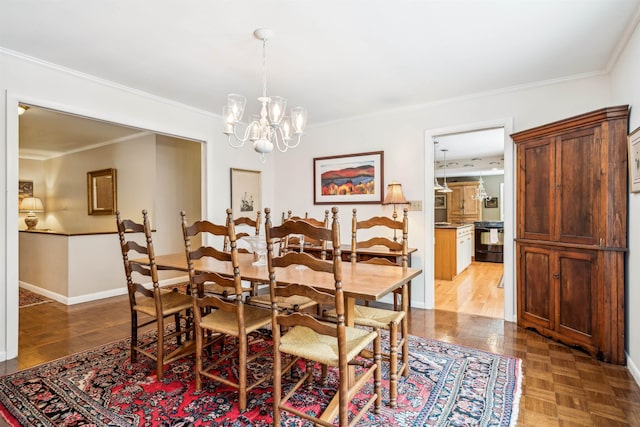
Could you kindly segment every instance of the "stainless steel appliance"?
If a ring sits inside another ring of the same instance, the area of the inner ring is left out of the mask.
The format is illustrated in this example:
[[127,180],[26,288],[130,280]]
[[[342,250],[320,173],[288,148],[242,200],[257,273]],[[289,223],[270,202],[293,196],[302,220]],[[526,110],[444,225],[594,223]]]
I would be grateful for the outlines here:
[[474,222],[475,230],[475,261],[503,263],[504,233],[504,225],[503,221],[479,221]]

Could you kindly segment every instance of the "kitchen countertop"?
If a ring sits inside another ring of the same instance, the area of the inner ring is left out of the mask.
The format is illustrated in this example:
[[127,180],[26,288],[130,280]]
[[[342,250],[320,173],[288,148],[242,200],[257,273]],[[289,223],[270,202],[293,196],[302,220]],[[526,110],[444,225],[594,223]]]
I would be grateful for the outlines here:
[[474,225],[472,223],[464,224],[451,224],[441,223],[438,223],[434,224],[435,229],[436,228],[453,229],[455,229],[470,227]]

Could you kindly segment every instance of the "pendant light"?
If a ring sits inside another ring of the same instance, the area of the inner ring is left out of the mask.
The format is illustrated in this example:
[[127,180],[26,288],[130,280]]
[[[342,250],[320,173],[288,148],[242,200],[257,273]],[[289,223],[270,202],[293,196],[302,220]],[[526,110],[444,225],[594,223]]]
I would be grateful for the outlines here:
[[447,162],[446,161],[446,153],[449,149],[443,148],[440,150],[443,152],[444,162],[444,182],[442,188],[443,189],[438,190],[438,192],[443,193],[451,193],[453,190],[450,189],[447,184],[446,177]]
[[433,148],[434,156],[434,190],[437,191],[442,190],[443,188],[438,181],[436,175],[435,177],[436,163],[436,147],[439,143],[439,142],[434,140],[433,142],[434,146]]

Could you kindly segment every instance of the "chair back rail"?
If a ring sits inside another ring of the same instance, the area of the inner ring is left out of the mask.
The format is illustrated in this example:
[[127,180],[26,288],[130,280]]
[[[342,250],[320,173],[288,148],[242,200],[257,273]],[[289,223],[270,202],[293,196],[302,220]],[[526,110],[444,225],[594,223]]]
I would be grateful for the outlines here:
[[[258,237],[260,233],[261,223],[261,211],[257,211],[255,220],[249,217],[242,217],[234,218],[234,222],[236,229],[236,241],[240,240],[241,238],[246,237],[253,235]],[[225,236],[224,240],[223,249],[225,251],[230,251],[230,245],[228,237]],[[238,248],[238,252],[246,253],[250,252],[245,248]],[[238,231],[238,226],[241,226],[245,231]],[[249,230],[252,228],[254,230]]]

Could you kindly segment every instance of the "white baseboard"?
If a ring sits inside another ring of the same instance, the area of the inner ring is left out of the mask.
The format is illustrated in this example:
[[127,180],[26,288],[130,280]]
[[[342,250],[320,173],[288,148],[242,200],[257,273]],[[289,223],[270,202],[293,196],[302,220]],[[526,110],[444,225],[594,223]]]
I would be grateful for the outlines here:
[[[68,297],[34,285],[23,281],[19,281],[19,286],[23,288],[39,294],[66,305],[71,305],[98,300],[111,297],[123,295],[127,293],[126,287],[122,287],[114,289],[88,294],[72,297]],[[188,281],[188,276],[182,276],[169,279],[166,279],[159,282],[160,286],[168,286],[174,284],[182,283]],[[147,288],[151,288],[153,284],[149,282],[142,285]]]
[[628,369],[634,379],[639,386],[640,386],[640,371],[628,354],[626,354],[627,366]]

